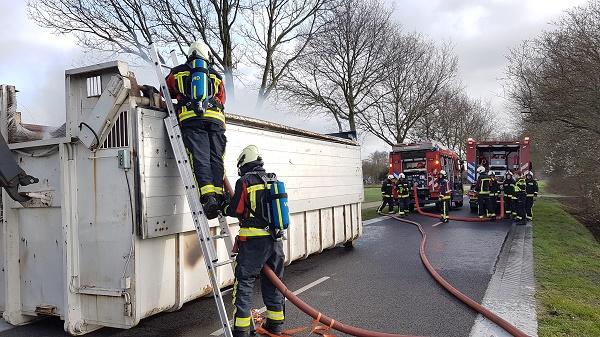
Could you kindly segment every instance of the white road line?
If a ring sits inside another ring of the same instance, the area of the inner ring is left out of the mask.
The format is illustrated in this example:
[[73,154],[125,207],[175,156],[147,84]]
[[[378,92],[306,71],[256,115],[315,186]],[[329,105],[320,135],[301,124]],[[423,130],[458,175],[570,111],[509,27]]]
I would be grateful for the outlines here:
[[[293,292],[293,294],[298,295],[308,290],[329,279],[331,278],[326,276],[308,284],[301,288]],[[210,334],[212,336],[218,336],[223,334],[223,330],[222,328],[218,330],[217,330]],[[261,307],[263,308],[258,309],[258,313],[260,314],[265,312],[266,311],[266,307]],[[233,325],[233,320],[229,322]]]
[[431,226],[434,227],[439,226],[440,225],[444,223],[445,222],[441,222],[441,221],[437,223],[436,223],[433,225]]

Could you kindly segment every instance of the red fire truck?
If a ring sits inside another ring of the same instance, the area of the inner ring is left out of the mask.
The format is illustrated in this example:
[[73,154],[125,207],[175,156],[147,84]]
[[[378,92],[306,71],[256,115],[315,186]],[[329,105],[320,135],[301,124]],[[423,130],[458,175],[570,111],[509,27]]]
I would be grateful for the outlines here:
[[[397,176],[401,173],[404,173],[411,186],[417,184],[417,192],[420,205],[424,205],[428,203],[437,202],[439,195],[439,187],[437,183],[437,178],[440,170],[445,170],[453,190],[452,201],[456,207],[463,207],[463,187],[461,175],[461,164],[457,154],[439,143],[432,141],[427,142],[404,144],[399,144],[393,147],[390,156],[389,173]],[[415,202],[412,191],[411,196],[410,209],[413,210]]]
[[486,167],[486,172],[493,171],[499,182],[502,182],[507,171],[522,173],[527,170],[532,170],[532,165],[530,159],[530,137],[524,137],[523,141],[488,141],[478,142],[471,138],[468,139],[467,146],[467,180],[472,186],[471,190],[469,191],[470,205],[472,211],[477,211],[477,194],[473,189],[473,185],[477,181],[477,175],[476,171],[477,167],[482,166]]

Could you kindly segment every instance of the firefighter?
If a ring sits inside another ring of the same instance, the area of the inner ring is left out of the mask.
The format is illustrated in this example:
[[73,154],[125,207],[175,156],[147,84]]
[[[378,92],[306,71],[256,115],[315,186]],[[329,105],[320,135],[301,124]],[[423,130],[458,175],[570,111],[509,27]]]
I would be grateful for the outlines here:
[[225,91],[221,75],[216,72],[212,65],[210,47],[200,40],[190,45],[186,62],[172,69],[166,80],[169,91],[172,97],[177,99],[176,110],[181,129],[183,141],[191,161],[196,181],[199,187],[200,197],[207,218],[212,219],[217,217],[220,206],[227,197],[223,193],[224,170],[223,159],[226,145],[224,108],[225,100]]
[[489,216],[490,192],[490,179],[485,172],[485,167],[479,166],[477,170],[478,175],[476,184],[475,185],[475,189],[477,193],[477,197],[478,211],[479,218],[483,218]]
[[515,181],[514,190],[514,197],[515,221],[516,225],[526,225],[526,189],[527,183],[526,185],[525,177],[517,174]]
[[394,184],[393,182],[394,176],[390,174],[387,178],[382,184],[381,190],[382,196],[382,203],[378,210],[378,214],[383,214],[383,210],[387,204],[389,209],[388,213],[391,214],[394,212],[393,197],[393,192]]
[[505,179],[504,179],[502,187],[504,194],[504,203],[505,213],[507,218],[513,218],[516,212],[513,211],[515,210],[514,205],[513,198],[515,198],[514,193],[514,189],[515,181],[511,172],[507,171],[505,175]]
[[392,193],[394,209],[397,205],[399,208],[398,184],[398,179],[394,173],[394,177],[392,180],[393,186]]
[[539,189],[537,181],[533,177],[533,173],[530,171],[526,171],[525,175],[526,187],[526,200],[525,204],[526,214],[526,219],[530,221],[533,219],[532,213],[532,209],[534,204],[534,201],[538,194]]
[[240,231],[236,241],[237,250],[233,296],[234,312],[234,337],[249,337],[252,325],[251,310],[253,305],[252,297],[255,280],[260,277],[261,290],[264,303],[267,308],[265,329],[269,332],[276,335],[281,334],[285,317],[284,312],[284,299],[282,295],[262,272],[263,265],[267,264],[280,279],[283,275],[284,269],[284,254],[281,236],[269,230],[269,224],[265,213],[269,206],[265,193],[269,193],[265,187],[264,178],[267,174],[263,166],[263,160],[256,146],[250,145],[245,148],[238,157],[237,165],[240,178],[236,181],[235,191],[230,204],[224,204],[223,209],[224,214],[238,218],[240,222]]
[[496,214],[499,212],[499,201],[500,187],[495,175],[494,171],[489,171],[488,175],[490,179],[490,194],[488,206],[488,217],[493,221],[495,221]]
[[409,212],[409,197],[410,189],[409,184],[404,173],[400,173],[399,178],[396,184],[396,189],[398,192],[398,198],[399,210],[398,214],[401,216],[406,216]]
[[439,198],[441,205],[441,220],[445,223],[449,222],[449,215],[452,190],[448,179],[445,170],[440,170],[439,175],[437,183],[440,188],[439,193]]

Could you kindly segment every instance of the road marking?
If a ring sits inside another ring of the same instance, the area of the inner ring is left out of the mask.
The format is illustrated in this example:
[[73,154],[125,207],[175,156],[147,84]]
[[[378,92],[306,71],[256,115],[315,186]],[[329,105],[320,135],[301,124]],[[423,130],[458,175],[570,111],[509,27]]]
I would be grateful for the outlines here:
[[436,223],[431,227],[434,227],[438,226],[445,223],[441,221],[437,223]]
[[[331,278],[326,276],[308,284],[301,288],[293,292],[294,295],[298,295],[308,290],[329,279]],[[222,328],[220,329],[215,331],[210,334],[212,336],[218,336],[223,334],[223,330]],[[261,307],[263,308],[258,309],[258,313],[261,314],[265,312],[266,311],[266,307]],[[233,320],[231,320],[230,323],[233,324]]]

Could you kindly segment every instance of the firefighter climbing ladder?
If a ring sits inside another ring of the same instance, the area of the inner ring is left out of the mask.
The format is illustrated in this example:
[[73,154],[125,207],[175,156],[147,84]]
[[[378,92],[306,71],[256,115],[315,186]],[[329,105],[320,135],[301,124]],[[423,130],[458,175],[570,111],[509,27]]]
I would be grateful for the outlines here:
[[[203,254],[219,315],[223,328],[224,336],[232,337],[231,324],[228,318],[223,296],[218,283],[216,269],[225,265],[233,266],[235,256],[232,252],[233,245],[228,225],[224,216],[219,216],[220,234],[212,235],[208,221],[200,201],[199,190],[187,155],[173,102],[166,84],[163,68],[170,69],[171,67],[161,63],[156,45],[151,44],[151,57],[167,107],[168,115],[164,120],[167,131],[183,184],[195,227]],[[223,239],[229,255],[226,260],[219,261],[216,244],[219,239]]]

